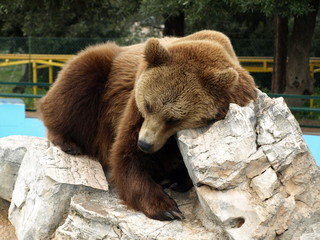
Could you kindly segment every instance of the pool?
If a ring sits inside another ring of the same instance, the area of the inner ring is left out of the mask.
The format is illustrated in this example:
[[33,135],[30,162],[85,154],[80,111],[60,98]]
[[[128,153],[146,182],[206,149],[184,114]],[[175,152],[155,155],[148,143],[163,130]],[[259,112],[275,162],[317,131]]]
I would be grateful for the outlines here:
[[319,167],[320,165],[320,136],[318,135],[303,135],[304,138],[308,146],[316,161]]
[[24,102],[20,99],[7,99],[3,98],[5,99],[0,99],[0,137],[5,137],[11,135],[24,135],[29,136],[46,137],[46,130],[44,125],[40,119],[34,118],[25,118],[25,106]]

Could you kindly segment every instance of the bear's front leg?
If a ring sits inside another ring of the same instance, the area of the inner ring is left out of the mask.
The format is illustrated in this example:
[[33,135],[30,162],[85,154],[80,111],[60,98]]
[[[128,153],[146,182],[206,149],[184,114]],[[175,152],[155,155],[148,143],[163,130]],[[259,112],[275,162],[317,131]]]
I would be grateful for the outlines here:
[[165,220],[182,219],[184,218],[175,201],[166,194],[161,186],[154,182],[154,181],[148,172],[144,163],[150,156],[138,149],[137,143],[139,130],[142,124],[143,120],[136,106],[133,93],[129,101],[117,131],[117,136],[111,151],[110,162],[112,181],[115,185],[119,193],[120,197],[129,207],[142,212],[148,217],[159,220]]

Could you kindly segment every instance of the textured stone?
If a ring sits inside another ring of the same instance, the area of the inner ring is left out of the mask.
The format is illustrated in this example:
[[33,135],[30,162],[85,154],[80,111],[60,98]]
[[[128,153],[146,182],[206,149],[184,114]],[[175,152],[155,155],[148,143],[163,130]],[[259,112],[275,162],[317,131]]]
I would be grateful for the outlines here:
[[[317,229],[315,224],[320,221],[320,171],[305,142],[298,124],[282,98],[272,99],[265,94],[258,91],[258,99],[244,108],[232,104],[226,118],[208,127],[200,129],[185,130],[178,133],[177,140],[185,162],[194,183],[202,207],[208,218],[221,224],[234,239],[298,239],[311,236],[320,239]],[[309,225],[316,227],[310,230]]]
[[320,222],[313,224],[310,226],[308,228],[305,233],[304,232],[300,238],[300,240],[315,240],[319,239],[320,233]]
[[15,235],[15,230],[14,228],[8,220],[8,211],[9,205],[10,203],[0,198],[0,239],[3,240],[15,240],[17,239]]
[[219,239],[223,240],[230,239],[227,233],[220,227],[215,225],[214,231],[209,231],[203,227],[200,221],[196,218],[196,214],[198,201],[194,191],[183,194],[179,194],[175,193],[174,196],[181,210],[184,212],[186,219],[181,221],[162,222],[148,218],[144,215],[128,209],[123,205],[112,191],[108,192],[82,193],[77,194],[72,198],[70,212],[65,222],[57,230],[54,239],[59,240],[69,239],[80,240],[106,239],[114,240],[118,239],[125,240],[146,240],[150,239],[165,240],[176,240],[185,239],[196,240]]
[[246,160],[245,161],[250,164],[247,165],[245,170],[247,178],[252,178],[258,175],[259,175],[263,172],[268,168],[270,167],[269,161],[264,153],[260,147],[259,149]]
[[273,168],[268,168],[267,170],[258,176],[252,179],[251,183],[251,187],[253,188],[260,198],[262,200],[269,198],[274,195],[274,191],[279,185],[280,184],[277,178],[276,172],[271,169]]
[[[13,144],[8,144],[8,152],[21,151],[12,143],[22,140],[27,144],[21,145],[25,152],[15,159],[22,164],[15,174],[18,176],[16,180],[9,211],[9,218],[15,228],[18,239],[72,239],[76,240],[87,239],[167,239],[175,240],[186,239],[217,239],[226,240],[231,239],[230,235],[225,231],[223,227],[207,219],[199,205],[195,191],[182,194],[167,192],[176,200],[186,219],[181,221],[163,222],[150,219],[140,212],[129,210],[121,202],[114,191],[109,191],[101,166],[95,161],[83,156],[79,157],[71,156],[64,153],[58,148],[49,143],[46,139],[16,136],[8,138],[0,139],[4,142],[8,140]],[[203,226],[204,222],[210,230]]]
[[214,126],[197,129],[189,129],[178,132],[178,141],[180,149],[184,154],[185,162],[190,175],[195,185],[208,185],[216,189],[224,189],[234,187],[246,177],[245,173],[246,161],[257,149],[256,141],[255,126],[256,122],[252,103],[250,106],[241,108],[237,105],[231,103],[229,111],[225,119],[214,124]]
[[58,148],[50,144],[47,139],[37,138],[32,138],[25,154],[19,170],[13,193],[9,210],[9,219],[15,227],[18,239],[48,239],[50,236],[60,224],[68,212],[70,200],[74,193],[85,189],[92,188],[107,190],[108,188],[106,180],[100,164],[97,162],[86,157],[78,157],[67,155]]
[[0,174],[1,178],[0,191],[0,198],[10,201],[19,168],[22,160],[30,144],[30,140],[35,138],[23,136],[11,136],[4,138],[0,138]]
[[258,226],[261,221],[254,207],[251,203],[251,198],[250,194],[243,191],[232,189],[227,190],[223,191],[217,191],[213,190],[206,186],[202,186],[197,189],[197,193],[202,207],[205,213],[208,218],[221,224],[234,239],[249,240]]

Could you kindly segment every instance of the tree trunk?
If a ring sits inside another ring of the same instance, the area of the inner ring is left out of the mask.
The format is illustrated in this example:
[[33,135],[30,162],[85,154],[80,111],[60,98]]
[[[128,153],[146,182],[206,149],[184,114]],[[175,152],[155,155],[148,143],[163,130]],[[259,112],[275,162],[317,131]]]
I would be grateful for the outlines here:
[[309,54],[311,46],[311,43],[315,27],[316,18],[319,6],[320,0],[314,0],[311,6],[314,10],[303,16],[295,17],[294,22],[293,30],[290,43],[288,57],[288,59],[286,89],[285,93],[290,94],[301,94],[308,95],[313,93],[314,87],[314,80],[311,78],[309,68]]
[[274,53],[274,61],[272,79],[272,92],[275,93],[282,93],[285,91],[286,79],[286,69],[287,51],[288,29],[288,19],[287,17],[283,17],[277,16],[275,19],[276,31],[275,36],[275,40],[274,44],[275,48]]
[[175,36],[180,37],[184,36],[184,12],[179,12],[179,14],[177,15],[166,16],[165,19],[165,24],[163,32],[164,37],[165,36]]

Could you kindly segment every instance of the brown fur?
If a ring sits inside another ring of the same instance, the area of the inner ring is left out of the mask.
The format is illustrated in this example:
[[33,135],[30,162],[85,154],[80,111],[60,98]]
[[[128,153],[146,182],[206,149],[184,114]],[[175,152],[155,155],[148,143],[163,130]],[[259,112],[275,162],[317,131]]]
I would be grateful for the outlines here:
[[[48,129],[48,137],[52,142],[71,154],[86,154],[98,158],[104,167],[110,167],[113,182],[125,203],[131,208],[142,211],[152,219],[167,220],[183,217],[176,204],[166,193],[158,183],[172,174],[176,176],[186,175],[186,168],[180,166],[181,156],[172,136],[181,129],[200,127],[224,117],[231,102],[243,106],[256,97],[254,80],[240,65],[228,38],[221,33],[213,31],[202,31],[182,38],[151,39],[145,43],[126,47],[119,47],[111,42],[87,48],[66,64],[52,88],[43,99],[40,108],[43,120]],[[176,177],[175,181],[182,184],[183,180]]]

